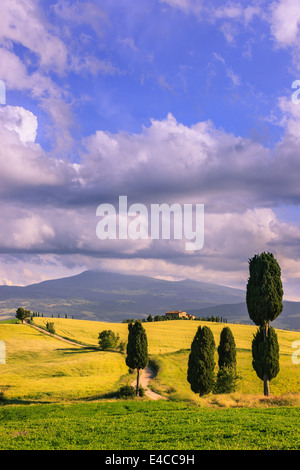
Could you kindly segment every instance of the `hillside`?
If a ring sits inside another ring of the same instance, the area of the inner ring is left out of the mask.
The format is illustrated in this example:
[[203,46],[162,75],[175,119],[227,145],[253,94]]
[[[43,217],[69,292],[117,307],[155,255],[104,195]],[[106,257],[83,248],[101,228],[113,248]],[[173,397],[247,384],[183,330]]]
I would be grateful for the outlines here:
[[[191,280],[175,281],[162,280],[144,276],[119,274],[108,272],[86,271],[78,275],[54,280],[46,281],[24,287],[14,286],[0,286],[0,319],[12,318],[17,307],[21,305],[28,308],[32,311],[38,311],[47,315],[75,317],[73,318],[113,322],[118,322],[128,318],[145,318],[149,315],[164,315],[166,311],[179,309],[198,316],[223,316],[230,322],[252,323],[249,318],[246,307],[244,290]],[[293,330],[300,330],[300,302],[292,302],[284,301],[284,311],[274,323],[275,327]]]
[[106,321],[121,321],[125,318],[144,318],[150,314],[155,315],[162,314],[171,309],[180,309],[185,311],[218,305],[222,303],[238,303],[244,301],[245,294],[242,290],[211,284],[189,280],[177,281],[177,282],[158,279],[144,276],[119,274],[107,272],[87,271],[78,275],[60,279],[46,281],[24,287],[12,286],[0,286],[0,316],[14,314],[16,307],[20,305],[27,306],[31,310],[51,314],[72,315],[76,318]]
[[[66,400],[88,400],[102,398],[117,391],[121,384],[132,383],[133,378],[125,364],[125,355],[114,351],[101,351],[97,348],[99,331],[109,328],[107,323],[103,322],[54,318],[56,334],[92,346],[88,347],[76,346],[57,339],[36,330],[28,325],[0,323],[0,336],[6,345],[6,364],[2,364],[0,369],[1,387],[10,403],[29,403],[62,402]],[[198,401],[202,400],[190,391],[190,387],[186,379],[189,348],[199,325],[208,325],[212,330],[217,346],[223,325],[219,323],[177,320],[166,322],[144,322],[147,335],[149,356],[159,367],[159,373],[153,382],[154,390],[171,399]],[[262,395],[262,385],[252,367],[251,343],[256,326],[229,324],[235,339],[237,348],[238,373],[241,377],[237,392],[244,394],[247,401],[247,394]],[[299,393],[300,373],[299,365],[293,364],[291,357],[293,350],[291,346],[295,340],[300,340],[300,332],[277,330],[280,347],[280,372],[271,384],[271,394],[276,395]],[[109,327],[119,334],[122,341],[128,338],[128,326],[123,323],[112,323]],[[39,317],[34,321],[42,327],[48,319]]]
[[[217,316],[222,316],[226,318],[228,322],[251,323],[245,301],[240,303],[228,304],[223,304],[216,306],[198,309],[189,311],[190,313],[198,317]],[[281,328],[289,330],[300,330],[300,302],[283,301],[283,311],[280,315],[272,324],[275,328]]]

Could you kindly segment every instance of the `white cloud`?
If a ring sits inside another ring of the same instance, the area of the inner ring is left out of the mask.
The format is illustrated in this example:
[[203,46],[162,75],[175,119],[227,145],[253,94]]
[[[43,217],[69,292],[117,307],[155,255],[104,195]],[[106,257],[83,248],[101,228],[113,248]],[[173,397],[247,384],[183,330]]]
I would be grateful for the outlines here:
[[203,5],[203,0],[160,0],[161,3],[163,3],[167,4],[172,7],[180,9],[186,12],[200,13],[202,9]]
[[29,142],[34,142],[36,138],[38,125],[37,118],[29,111],[21,107],[6,106],[0,108],[0,121],[5,128],[11,131],[15,131],[19,136],[20,140],[24,143]]
[[213,54],[213,55],[216,60],[223,64],[225,71],[225,72],[227,76],[235,87],[241,85],[241,80],[240,76],[236,73],[235,73],[231,67],[227,65],[225,60],[220,54],[216,53]]
[[64,72],[67,62],[67,50],[65,45],[61,39],[51,32],[51,27],[44,19],[39,9],[37,0],[2,0],[0,5],[1,31],[0,39],[21,44],[33,52],[38,55],[42,67],[54,69],[60,73]]
[[[48,156],[39,145],[35,143],[35,139],[37,130],[37,118],[31,112],[20,107],[5,106],[0,108],[0,191],[3,196],[20,198],[20,206],[28,194],[28,188],[32,192],[39,188],[39,192],[47,191],[47,188],[60,187],[66,183],[67,177],[69,185],[75,171],[69,163]],[[1,211],[4,212],[4,206]]]
[[88,1],[76,1],[68,2],[64,0],[58,0],[58,2],[52,7],[56,14],[57,15],[62,18],[70,24],[71,23],[76,25],[81,24],[86,24],[91,25],[95,32],[100,36],[102,36],[102,25],[108,22],[107,16],[104,11],[99,8],[94,2]]
[[276,41],[279,45],[283,47],[292,46],[298,46],[299,42],[299,33],[300,17],[299,0],[279,0],[271,4],[271,15],[270,19],[271,27],[271,31]]
[[[66,161],[58,161],[49,157],[38,145],[27,139],[34,136],[37,121],[31,113],[12,108],[12,117],[20,116],[20,123],[13,121],[16,131],[7,129],[4,121],[0,127],[0,137],[3,144],[0,151],[0,174],[3,203],[0,215],[2,253],[24,255],[29,273],[23,272],[23,279],[40,281],[41,252],[45,263],[55,256],[54,267],[42,265],[46,276],[53,277],[53,273],[73,273],[85,268],[108,267],[126,272],[136,271],[136,264],[145,274],[177,278],[187,277],[241,287],[248,275],[247,257],[267,249],[279,254],[285,269],[284,275],[298,276],[294,269],[300,262],[300,252],[295,248],[300,236],[300,228],[295,225],[283,223],[268,206],[275,203],[280,193],[283,201],[298,194],[297,168],[292,175],[289,170],[291,162],[297,164],[298,148],[291,137],[283,141],[273,153],[250,141],[218,130],[209,122],[200,122],[189,127],[180,123],[170,114],[162,121],[153,120],[150,127],[135,135],[122,132],[116,134],[100,131],[86,139],[86,152],[80,163],[73,165]],[[96,209],[106,196],[110,201],[121,194],[128,194],[130,202],[149,203],[178,202],[205,203],[205,229],[204,248],[192,256],[188,255],[181,240],[116,240],[100,241],[96,235]],[[16,283],[16,278],[8,268],[0,276]],[[22,135],[27,137],[24,143],[21,139]]]

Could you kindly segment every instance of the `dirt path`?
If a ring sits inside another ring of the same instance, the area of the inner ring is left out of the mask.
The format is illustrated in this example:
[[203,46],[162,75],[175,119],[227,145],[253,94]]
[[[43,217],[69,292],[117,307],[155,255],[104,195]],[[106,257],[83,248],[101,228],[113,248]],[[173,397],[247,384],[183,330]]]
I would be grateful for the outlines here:
[[[163,395],[158,394],[147,388],[150,382],[155,376],[155,374],[152,369],[148,366],[145,369],[140,372],[140,386],[142,386],[145,390],[145,395],[154,400],[158,400],[161,399],[166,400],[166,397],[161,396]],[[136,387],[136,379],[132,384],[133,387]]]
[[[155,376],[155,374],[151,368],[148,365],[145,369],[140,372],[140,384],[145,390],[145,395],[154,400],[158,400],[160,399],[167,400],[167,398],[162,396],[163,395],[158,394],[147,388],[150,382]],[[54,335],[43,329],[35,325],[27,323],[28,326],[32,327],[41,332],[57,339],[79,347],[87,347],[86,345],[80,344],[64,338],[60,336],[54,334]],[[132,384],[132,386],[136,387],[136,379]]]
[[28,326],[32,327],[41,332],[59,340],[63,341],[76,346],[79,347],[87,347],[86,345],[80,344],[67,339],[57,335],[49,333],[49,332],[44,329],[32,324],[27,323]]

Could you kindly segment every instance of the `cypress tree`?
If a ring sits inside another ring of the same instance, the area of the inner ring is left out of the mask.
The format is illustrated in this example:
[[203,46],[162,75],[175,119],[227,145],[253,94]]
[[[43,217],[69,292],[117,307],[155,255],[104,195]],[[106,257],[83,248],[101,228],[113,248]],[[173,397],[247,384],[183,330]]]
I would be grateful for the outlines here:
[[[269,396],[269,382],[277,369],[276,376],[279,370],[279,356],[271,351],[279,349],[277,338],[272,330],[272,339],[268,341],[270,329],[270,321],[274,320],[279,316],[283,309],[283,305],[282,301],[283,295],[283,290],[281,278],[281,268],[272,253],[267,253],[263,252],[249,260],[249,279],[247,285],[246,300],[248,312],[251,319],[259,328],[254,338],[252,347],[253,361],[253,365],[258,375],[264,382],[264,392],[265,396]],[[257,354],[261,354],[259,359]],[[264,374],[260,374],[263,369]]]
[[267,397],[269,394],[269,381],[276,377],[280,369],[279,362],[279,347],[277,335],[274,329],[270,325],[268,335],[266,338],[263,328],[259,327],[253,338],[252,345],[252,358],[253,356],[252,364],[257,376],[264,381],[264,393]]
[[215,389],[216,393],[228,393],[234,390],[237,378],[236,369],[236,347],[234,338],[232,332],[229,327],[224,327],[221,333],[220,338],[220,342],[218,348],[218,360],[219,370],[217,375],[217,379]]
[[219,357],[218,362],[219,368],[226,367],[236,367],[236,347],[234,337],[230,328],[225,326],[221,332],[220,338],[220,342],[218,348],[218,353]]
[[128,328],[129,332],[128,337],[127,351],[126,364],[129,368],[133,369],[137,369],[137,373],[136,396],[140,395],[139,394],[139,380],[140,370],[145,368],[148,363],[148,346],[146,333],[140,321],[136,321],[135,323],[129,323]]
[[255,324],[265,329],[267,337],[269,324],[279,316],[283,309],[283,305],[282,301],[283,295],[283,291],[281,277],[281,270],[279,265],[272,253],[264,253],[254,256],[249,262],[249,277],[246,294],[246,300],[248,312],[251,319]]
[[212,331],[208,326],[199,327],[191,345],[191,351],[189,356],[188,365],[187,379],[190,384],[192,391],[202,396],[209,393],[213,389],[214,381],[214,372],[215,362],[214,357],[215,343]]

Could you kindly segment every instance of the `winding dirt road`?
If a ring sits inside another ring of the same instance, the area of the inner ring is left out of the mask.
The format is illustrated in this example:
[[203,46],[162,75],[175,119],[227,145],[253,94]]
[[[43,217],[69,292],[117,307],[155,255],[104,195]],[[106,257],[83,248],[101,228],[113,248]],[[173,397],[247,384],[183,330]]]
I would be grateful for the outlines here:
[[[145,390],[145,395],[154,400],[159,400],[161,399],[166,400],[166,397],[161,396],[163,395],[158,394],[147,388],[151,380],[155,377],[155,372],[154,374],[153,370],[148,366],[140,372],[140,386],[142,386]],[[133,387],[136,387],[136,379],[132,384]]]
[[[167,398],[162,396],[163,395],[158,394],[147,388],[150,382],[155,376],[154,372],[148,365],[145,369],[140,372],[140,384],[145,390],[145,395],[149,397],[150,399],[155,400],[167,400]],[[27,323],[27,325],[32,327],[38,330],[43,333],[51,336],[57,339],[79,347],[88,347],[85,345],[83,345],[54,334],[51,334],[47,331],[43,329],[38,327],[38,326]],[[136,379],[132,384],[132,386],[136,387]]]
[[59,340],[63,341],[76,346],[79,347],[87,347],[86,345],[80,344],[67,339],[57,335],[56,334],[52,334],[47,331],[44,329],[32,324],[26,323],[28,326],[32,327],[41,332]]

